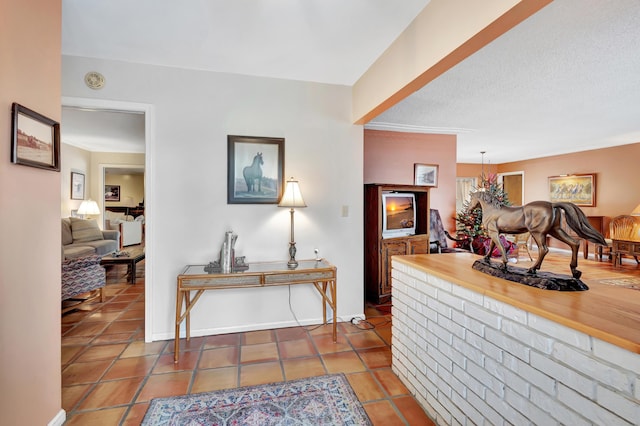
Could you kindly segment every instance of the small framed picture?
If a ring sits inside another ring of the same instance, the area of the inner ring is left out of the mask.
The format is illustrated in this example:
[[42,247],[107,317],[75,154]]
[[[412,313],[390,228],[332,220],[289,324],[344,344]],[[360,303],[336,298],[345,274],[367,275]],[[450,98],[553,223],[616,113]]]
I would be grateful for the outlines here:
[[437,187],[438,183],[438,165],[414,163],[414,185],[418,186],[422,186]]
[[71,171],[71,199],[76,200],[84,200],[85,182],[85,175],[81,173]]
[[278,203],[282,195],[284,184],[284,138],[236,136],[228,134],[228,191],[227,204],[274,204]]
[[120,201],[120,185],[105,185],[104,196],[105,201],[112,201],[116,202]]
[[12,136],[11,159],[12,163],[56,171],[60,171],[60,124],[55,121],[16,103],[12,103]]

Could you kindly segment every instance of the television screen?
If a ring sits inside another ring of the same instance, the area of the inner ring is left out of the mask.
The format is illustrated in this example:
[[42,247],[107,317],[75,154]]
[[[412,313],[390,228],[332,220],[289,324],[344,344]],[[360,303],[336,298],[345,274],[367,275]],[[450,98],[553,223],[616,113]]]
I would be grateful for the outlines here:
[[415,223],[416,219],[415,212],[415,198],[414,194],[406,193],[387,193],[382,195],[383,211],[383,238],[411,235],[415,234]]

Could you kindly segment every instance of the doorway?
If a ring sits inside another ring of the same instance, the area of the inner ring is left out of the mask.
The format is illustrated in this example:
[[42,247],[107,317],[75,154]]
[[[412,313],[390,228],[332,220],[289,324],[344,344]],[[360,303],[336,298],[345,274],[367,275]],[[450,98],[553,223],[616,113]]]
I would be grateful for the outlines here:
[[520,206],[524,205],[524,171],[515,171],[517,172],[502,173],[498,173],[498,183],[501,183],[505,192],[506,192],[511,205],[516,206]]
[[[144,154],[143,165],[145,179],[143,201],[145,208],[145,325],[144,338],[146,342],[152,342],[153,319],[152,313],[153,263],[153,199],[153,181],[147,177],[151,176],[152,167],[149,153],[153,143],[153,136],[154,110],[152,105],[138,103],[67,97],[62,97],[63,113],[65,108],[87,112],[103,113],[108,112],[116,113],[120,116],[134,115],[139,118],[138,122],[142,133],[142,140],[140,144],[138,153]],[[101,164],[96,161],[91,161],[89,166],[94,179],[91,179],[91,188],[86,188],[95,196],[102,211],[104,211],[104,165],[117,166],[125,166],[132,163],[128,161],[130,154],[122,154],[118,161],[108,160]],[[120,134],[112,138],[108,146],[101,145],[98,152],[110,152],[112,159],[118,157],[119,148],[115,148],[119,143],[126,139],[126,135]],[[95,138],[83,137],[80,141],[85,144],[90,142],[95,143],[105,142],[99,134],[95,134],[95,128],[87,128],[87,123],[83,122],[84,129],[94,132]],[[116,132],[123,130],[121,126],[111,123],[102,124]],[[105,114],[113,118],[117,114]],[[64,137],[61,142],[65,143]],[[141,166],[138,162],[137,166]]]

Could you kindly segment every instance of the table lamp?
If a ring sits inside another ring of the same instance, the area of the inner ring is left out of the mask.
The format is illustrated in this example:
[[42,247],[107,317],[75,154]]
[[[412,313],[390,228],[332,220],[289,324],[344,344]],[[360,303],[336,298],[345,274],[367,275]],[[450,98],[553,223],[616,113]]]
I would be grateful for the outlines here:
[[296,252],[294,237],[294,208],[299,207],[297,208],[307,207],[304,201],[297,181],[292,178],[287,181],[284,193],[278,205],[280,207],[290,207],[290,222],[291,220],[290,236],[289,251],[290,259],[287,264],[290,269],[294,269],[299,265],[295,258]]
[[92,215],[100,215],[100,210],[97,204],[94,200],[89,199],[82,202],[78,209],[78,214],[83,216],[83,218],[88,219]]
[[640,203],[639,205],[635,207],[635,208],[631,213],[632,216],[640,216]]

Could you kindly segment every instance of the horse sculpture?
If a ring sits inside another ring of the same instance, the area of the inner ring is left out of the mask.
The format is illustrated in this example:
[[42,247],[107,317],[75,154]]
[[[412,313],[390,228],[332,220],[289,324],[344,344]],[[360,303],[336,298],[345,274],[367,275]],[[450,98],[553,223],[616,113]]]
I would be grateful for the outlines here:
[[575,204],[566,202],[553,203],[545,201],[535,201],[520,207],[502,206],[487,193],[478,191],[472,194],[469,205],[470,210],[480,206],[482,210],[482,222],[491,239],[490,249],[485,257],[485,261],[489,261],[493,249],[497,246],[501,252],[502,260],[502,269],[507,270],[507,257],[506,252],[499,240],[499,233],[514,234],[529,232],[536,243],[538,248],[538,257],[536,262],[526,273],[535,274],[539,270],[544,258],[549,251],[546,242],[546,236],[549,235],[571,246],[572,256],[570,266],[573,278],[580,279],[581,273],[577,268],[577,258],[580,242],[569,235],[561,226],[562,212],[564,211],[567,225],[580,237],[598,244],[606,245],[604,238],[588,221],[587,217]]
[[[261,166],[264,164],[262,153],[259,152],[254,156],[253,161],[251,166],[244,167],[243,172],[243,176],[245,180],[247,188],[247,192],[261,192],[261,186],[263,174]],[[258,187],[256,191],[256,181]]]

